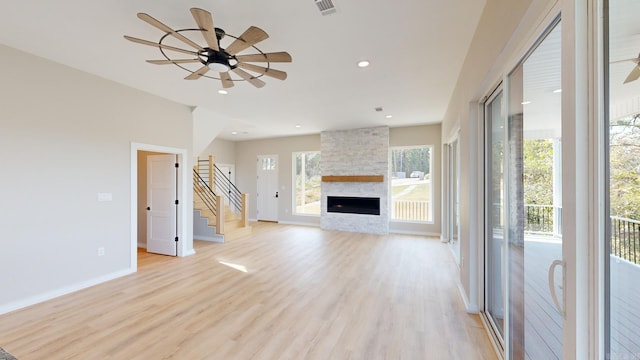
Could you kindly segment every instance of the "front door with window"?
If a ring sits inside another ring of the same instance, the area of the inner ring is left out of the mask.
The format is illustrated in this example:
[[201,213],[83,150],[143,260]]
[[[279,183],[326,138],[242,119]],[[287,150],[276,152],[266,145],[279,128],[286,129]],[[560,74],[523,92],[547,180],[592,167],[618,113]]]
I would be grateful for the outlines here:
[[257,220],[278,222],[278,202],[279,198],[278,181],[278,155],[259,155],[257,161],[257,192],[256,196],[257,206]]

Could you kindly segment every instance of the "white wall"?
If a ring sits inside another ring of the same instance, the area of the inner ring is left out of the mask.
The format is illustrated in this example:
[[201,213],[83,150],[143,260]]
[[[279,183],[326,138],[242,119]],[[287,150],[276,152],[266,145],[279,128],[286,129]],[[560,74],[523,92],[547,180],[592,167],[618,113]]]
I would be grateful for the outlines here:
[[[0,230],[0,284],[0,313],[80,287],[126,273],[131,268],[131,142],[157,145],[190,150],[193,140],[190,108],[0,45],[0,80],[0,151],[3,155],[3,174],[0,178]],[[97,193],[111,193],[113,201],[97,202]],[[97,257],[97,247],[105,247],[105,256]]]
[[236,142],[227,140],[219,139],[214,139],[200,154],[200,158],[206,158],[210,155],[215,155],[215,163],[228,164],[236,164]]

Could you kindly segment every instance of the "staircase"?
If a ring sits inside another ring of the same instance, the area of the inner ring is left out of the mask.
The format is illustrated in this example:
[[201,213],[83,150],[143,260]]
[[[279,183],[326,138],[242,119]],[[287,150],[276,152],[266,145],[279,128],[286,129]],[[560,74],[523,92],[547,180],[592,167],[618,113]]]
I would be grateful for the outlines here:
[[248,194],[242,194],[223,172],[215,165],[213,155],[206,159],[198,159],[193,173],[194,209],[200,212],[200,216],[205,219],[210,227],[215,227],[215,233],[223,236],[225,242],[233,240],[251,234],[251,227],[248,223]]

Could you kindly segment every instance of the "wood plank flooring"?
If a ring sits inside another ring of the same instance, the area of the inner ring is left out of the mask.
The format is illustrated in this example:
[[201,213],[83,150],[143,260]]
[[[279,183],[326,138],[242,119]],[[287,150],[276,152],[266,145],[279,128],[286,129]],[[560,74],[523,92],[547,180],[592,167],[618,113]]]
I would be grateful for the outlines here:
[[54,359],[391,359],[497,359],[478,316],[465,313],[456,285],[458,273],[447,246],[434,239],[401,235],[380,236],[321,230],[317,228],[257,223],[252,235],[225,244],[196,242],[196,256],[176,258],[140,253],[138,273],[15,312],[0,316],[0,346],[22,360]]

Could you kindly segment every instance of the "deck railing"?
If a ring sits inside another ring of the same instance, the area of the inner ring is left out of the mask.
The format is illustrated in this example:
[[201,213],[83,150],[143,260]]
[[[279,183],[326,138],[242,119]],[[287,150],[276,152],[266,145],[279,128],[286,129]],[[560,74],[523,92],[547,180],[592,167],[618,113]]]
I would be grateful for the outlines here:
[[[621,217],[611,216],[611,254],[635,264],[640,265],[640,221]],[[527,204],[525,207],[525,232],[529,233],[555,235],[561,235],[562,221],[562,215],[561,208],[548,205],[541,205]]]
[[392,200],[392,219],[397,220],[420,221],[432,221],[430,210],[430,201],[418,200]]
[[525,232],[529,233],[548,234],[560,236],[562,232],[562,208],[557,206],[549,205],[525,204]]
[[635,264],[640,264],[640,221],[619,217],[611,216],[611,254],[617,256]]

